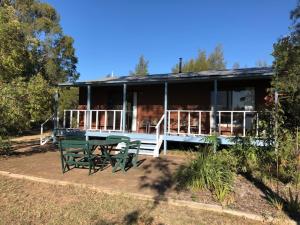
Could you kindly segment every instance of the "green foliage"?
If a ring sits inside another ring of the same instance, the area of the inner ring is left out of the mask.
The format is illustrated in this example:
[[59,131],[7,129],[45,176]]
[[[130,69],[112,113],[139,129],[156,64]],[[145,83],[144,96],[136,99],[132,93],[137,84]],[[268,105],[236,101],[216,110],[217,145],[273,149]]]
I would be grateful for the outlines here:
[[[226,64],[224,60],[223,51],[222,45],[217,45],[217,46],[211,54],[207,57],[206,52],[201,50],[199,50],[198,55],[195,59],[191,59],[186,62],[183,63],[182,68],[182,72],[198,72],[208,70],[217,70],[224,69],[226,68]],[[176,64],[172,69],[172,73],[177,73],[179,70],[179,64]]]
[[256,63],[256,66],[259,67],[267,67],[268,65],[266,61],[262,60],[258,60]]
[[[0,2],[0,118],[0,126],[4,133],[16,132],[25,129],[30,128],[31,124],[40,122],[49,117],[52,113],[53,98],[54,90],[53,86],[59,82],[78,80],[79,75],[76,69],[77,60],[73,46],[73,38],[63,34],[59,21],[59,16],[54,8],[47,3],[43,3],[37,0],[4,0]],[[74,99],[69,103],[66,102],[71,97],[67,97],[63,104],[72,104]]]
[[79,101],[79,91],[77,87],[72,87],[69,89],[61,89],[59,93],[60,93],[59,98],[59,103],[58,110],[60,118],[64,117],[63,116],[63,110],[68,109],[73,109],[78,107]]
[[133,76],[144,76],[149,74],[148,69],[148,67],[149,61],[145,59],[143,55],[141,55],[139,59],[139,61],[135,68],[135,71],[134,72],[130,72],[130,75]]
[[179,187],[187,187],[193,189],[201,189],[206,188],[213,192],[218,200],[222,202],[225,198],[231,191],[233,186],[235,167],[235,161],[230,152],[225,150],[218,152],[215,154],[210,151],[206,149],[204,152],[200,152],[195,159],[191,160],[189,164],[180,168],[177,172],[176,177],[179,183]]
[[77,60],[73,46],[73,40],[71,37],[64,35],[59,23],[59,17],[55,10],[49,4],[40,2],[36,0],[18,1],[20,0],[8,0],[0,2],[0,73],[0,79],[4,81],[10,81],[15,78],[21,76],[27,79],[31,77],[39,74],[52,84],[68,80],[72,81],[78,79],[79,75],[76,70],[76,66]]
[[0,121],[0,126],[4,129],[9,133],[19,131],[30,127],[30,122],[42,121],[49,117],[51,113],[51,106],[52,96],[55,90],[49,86],[42,76],[38,75],[33,77],[27,82],[26,82],[24,78],[19,77],[15,79],[8,83],[0,82],[0,117],[2,118]]
[[286,200],[287,204],[287,209],[291,212],[295,213],[299,213],[300,211],[300,205],[299,196],[298,192],[294,193],[292,191],[290,187],[288,190],[288,196]]
[[13,149],[11,145],[10,140],[7,138],[5,138],[1,137],[1,134],[0,137],[0,155],[10,155],[12,153]]
[[232,67],[232,69],[239,69],[240,68],[240,64],[237,62],[235,62]]
[[259,167],[259,156],[258,154],[260,150],[258,147],[254,146],[251,139],[249,138],[240,138],[236,137],[234,141],[235,141],[235,145],[233,145],[230,149],[230,150],[234,155],[237,161],[237,171],[240,172],[246,173],[250,173],[258,169]]
[[26,37],[23,32],[23,28],[22,24],[18,19],[15,11],[12,6],[5,6],[0,8],[0,79],[5,80],[9,80],[17,77],[24,74],[27,70],[29,56],[26,47]]
[[283,122],[283,126],[290,129],[295,130],[295,128],[300,126],[300,59],[300,21],[299,23],[300,15],[300,3],[298,2],[296,9],[291,12],[291,19],[293,20],[293,24],[291,34],[278,40],[278,42],[274,44],[273,57],[274,55],[275,60],[273,64],[275,71],[276,75],[272,82],[272,89],[278,91],[280,95],[280,106],[284,113]]
[[267,194],[266,197],[266,198],[270,205],[271,205],[275,208],[280,211],[283,209],[284,204],[283,199],[281,199],[277,194],[269,193],[271,194]]

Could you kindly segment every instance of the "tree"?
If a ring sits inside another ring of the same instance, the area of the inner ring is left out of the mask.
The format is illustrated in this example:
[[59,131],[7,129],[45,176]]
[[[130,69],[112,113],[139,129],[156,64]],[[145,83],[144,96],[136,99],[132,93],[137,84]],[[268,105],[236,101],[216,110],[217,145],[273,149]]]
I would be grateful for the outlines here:
[[36,0],[3,0],[0,4],[0,58],[0,79],[7,81],[19,76],[25,77],[28,81],[33,76],[39,74],[52,84],[56,84],[57,82],[72,81],[78,79],[79,75],[76,69],[77,60],[73,46],[73,38],[63,34],[62,29],[59,23],[59,17],[54,8],[48,4],[40,2]]
[[145,59],[143,55],[141,55],[139,59],[139,61],[135,68],[135,71],[134,72],[130,72],[130,75],[135,76],[144,76],[149,74],[148,69],[148,67],[149,61]]
[[211,54],[208,58],[207,60],[208,64],[208,69],[213,70],[221,70],[226,68],[226,64],[224,60],[223,49],[222,45],[218,44],[220,45],[217,45],[213,52]]
[[[55,91],[54,85],[59,82],[74,81],[80,76],[76,69],[77,60],[73,46],[73,39],[63,33],[62,29],[59,23],[59,16],[53,7],[48,4],[39,2],[38,0],[2,0],[0,3],[0,119],[1,132],[14,132],[29,128],[33,124],[44,120],[52,114],[53,98]],[[65,98],[72,104],[77,97],[75,94],[73,99],[71,96]]]
[[23,77],[19,77],[14,79],[9,83],[5,83],[0,80],[0,118],[1,116],[0,125],[1,129],[0,134],[6,133],[10,133],[30,128],[31,123],[41,121],[47,119],[51,113],[52,97],[54,92],[54,88],[50,86],[46,80],[40,75],[37,75],[33,77],[32,76],[28,82]]
[[275,59],[273,63],[273,66],[275,70],[275,75],[272,82],[272,88],[273,92],[278,91],[280,95],[280,105],[283,111],[284,121],[284,126],[290,129],[293,129],[300,125],[300,58],[300,21],[299,23],[300,15],[300,2],[299,0],[296,9],[291,12],[291,18],[293,21],[293,27],[289,35],[278,40],[278,42],[274,44],[274,49],[272,54]]
[[232,67],[232,69],[239,69],[240,68],[240,64],[237,62],[235,62]]
[[268,65],[266,61],[262,60],[258,60],[256,63],[256,67],[268,67]]
[[[198,53],[197,57],[193,59],[193,58],[183,63],[182,68],[182,72],[198,72],[207,70],[220,69],[225,69],[226,64],[224,60],[222,45],[218,45],[215,49],[207,58],[206,53],[206,52],[202,50],[199,50]],[[172,69],[172,73],[177,73],[179,70],[179,64],[176,64]]]

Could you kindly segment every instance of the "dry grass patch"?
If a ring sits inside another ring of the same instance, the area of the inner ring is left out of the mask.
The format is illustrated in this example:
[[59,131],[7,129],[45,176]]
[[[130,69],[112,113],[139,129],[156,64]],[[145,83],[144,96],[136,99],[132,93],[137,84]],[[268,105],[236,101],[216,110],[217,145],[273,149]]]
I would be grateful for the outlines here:
[[236,217],[204,211],[172,206],[162,203],[153,206],[153,202],[139,200],[119,195],[109,195],[86,189],[70,186],[63,186],[38,183],[34,182],[3,177],[1,175],[0,180],[0,224],[100,224],[166,224],[178,225],[189,224],[260,224],[260,223]]

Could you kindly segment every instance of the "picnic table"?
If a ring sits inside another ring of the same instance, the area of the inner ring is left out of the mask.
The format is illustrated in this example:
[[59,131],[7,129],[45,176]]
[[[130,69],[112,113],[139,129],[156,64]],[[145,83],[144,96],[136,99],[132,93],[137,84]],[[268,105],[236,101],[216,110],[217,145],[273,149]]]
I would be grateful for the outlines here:
[[124,141],[120,140],[89,140],[88,142],[91,147],[92,145],[92,152],[94,151],[99,147],[101,152],[101,156],[105,161],[105,163],[109,161],[112,166],[113,164],[113,162],[111,157],[110,152],[113,148],[115,146]]

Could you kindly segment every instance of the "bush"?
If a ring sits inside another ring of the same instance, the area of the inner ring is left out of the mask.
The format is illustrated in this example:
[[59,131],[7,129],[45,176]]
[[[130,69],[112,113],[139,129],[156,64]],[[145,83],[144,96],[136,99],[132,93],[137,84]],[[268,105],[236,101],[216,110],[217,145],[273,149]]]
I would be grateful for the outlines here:
[[228,151],[224,150],[218,152],[214,154],[210,150],[206,149],[204,151],[199,153],[195,159],[191,160],[189,164],[180,168],[177,172],[176,177],[180,187],[184,187],[192,189],[207,189],[211,191],[216,197],[219,201],[223,202],[226,197],[232,190],[235,172],[235,167],[236,167],[234,158]]
[[13,150],[9,139],[8,138],[4,138],[0,136],[0,155],[9,155],[11,154]]

